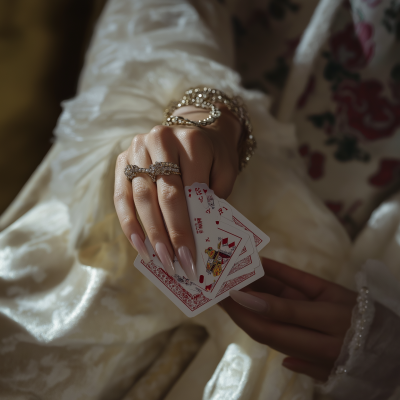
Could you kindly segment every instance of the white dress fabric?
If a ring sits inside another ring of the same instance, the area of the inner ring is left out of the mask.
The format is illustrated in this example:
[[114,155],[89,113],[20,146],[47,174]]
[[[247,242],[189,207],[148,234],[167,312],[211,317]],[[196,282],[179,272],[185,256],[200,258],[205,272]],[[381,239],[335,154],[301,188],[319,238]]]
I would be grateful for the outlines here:
[[[56,131],[56,144],[18,197],[1,218],[0,251],[0,399],[37,399],[84,400],[154,399],[307,400],[316,397],[314,382],[308,377],[290,372],[281,366],[283,355],[254,341],[233,323],[221,308],[215,306],[192,320],[188,319],[132,265],[136,254],[122,233],[113,205],[114,167],[117,155],[126,148],[135,134],[148,131],[162,120],[164,106],[190,86],[203,84],[241,95],[247,103],[259,147],[249,165],[239,177],[229,201],[272,238],[262,254],[319,276],[354,288],[354,275],[368,258],[381,259],[400,279],[400,196],[395,197],[377,210],[356,242],[352,244],[344,228],[307,185],[301,161],[297,156],[295,131],[293,125],[279,123],[268,114],[269,98],[261,93],[242,89],[238,75],[233,69],[233,45],[229,18],[221,4],[213,0],[110,0],[99,22],[81,79],[78,97],[66,103]],[[390,297],[384,287],[370,295],[399,316],[400,295],[394,288]],[[341,385],[340,379],[332,378],[332,388],[325,388],[328,394]]]

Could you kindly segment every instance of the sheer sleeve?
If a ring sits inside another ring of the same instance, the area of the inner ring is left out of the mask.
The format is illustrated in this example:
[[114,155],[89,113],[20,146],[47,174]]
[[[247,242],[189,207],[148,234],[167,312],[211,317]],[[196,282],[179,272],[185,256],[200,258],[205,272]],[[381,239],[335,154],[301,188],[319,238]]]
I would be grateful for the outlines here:
[[368,260],[356,278],[359,293],[358,302],[353,312],[352,325],[347,335],[340,355],[330,378],[322,390],[334,399],[375,400],[400,399],[400,373],[400,284],[383,263],[373,260]]

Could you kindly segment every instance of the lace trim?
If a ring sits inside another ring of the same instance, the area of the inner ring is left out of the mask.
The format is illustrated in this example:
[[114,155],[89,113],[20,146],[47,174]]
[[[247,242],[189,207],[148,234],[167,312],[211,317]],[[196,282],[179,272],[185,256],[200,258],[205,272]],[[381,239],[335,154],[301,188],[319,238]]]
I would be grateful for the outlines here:
[[346,365],[351,363],[352,356],[354,356],[356,351],[364,345],[368,331],[372,321],[374,313],[373,310],[373,303],[370,298],[368,288],[364,286],[361,289],[357,298],[357,306],[353,312],[351,334],[352,338],[348,346],[348,361],[344,365],[340,365],[335,368],[334,372],[337,376],[347,372]]
[[362,286],[357,297],[357,303],[353,310],[351,327],[347,333],[339,356],[332,371],[327,383],[319,387],[324,394],[330,392],[333,388],[350,369],[357,364],[357,360],[362,351],[358,351],[363,348],[372,322],[374,317],[375,309],[373,300],[372,300],[367,286]]

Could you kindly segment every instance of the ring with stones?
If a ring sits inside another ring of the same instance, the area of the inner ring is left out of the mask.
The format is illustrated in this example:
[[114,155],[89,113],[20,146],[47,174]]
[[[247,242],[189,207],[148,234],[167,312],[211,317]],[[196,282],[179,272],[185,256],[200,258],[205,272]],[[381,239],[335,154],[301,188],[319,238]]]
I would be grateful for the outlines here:
[[128,165],[125,167],[124,174],[126,175],[127,179],[131,181],[135,177],[136,177],[138,173],[145,173],[149,175],[153,182],[156,182],[156,177],[159,175],[169,175],[173,174],[177,175],[181,175],[179,166],[173,163],[169,162],[160,162],[156,161],[155,164],[151,164],[148,168],[141,168],[136,165]]

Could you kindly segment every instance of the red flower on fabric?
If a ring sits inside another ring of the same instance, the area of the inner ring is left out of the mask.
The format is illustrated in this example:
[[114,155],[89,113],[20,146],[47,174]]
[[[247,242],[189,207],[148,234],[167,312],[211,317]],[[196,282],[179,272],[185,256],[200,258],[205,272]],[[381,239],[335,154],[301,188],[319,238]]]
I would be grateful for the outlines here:
[[307,170],[309,175],[312,179],[317,180],[323,177],[324,173],[325,159],[325,155],[318,151],[310,152],[310,147],[306,144],[304,144],[299,147],[298,151],[301,156],[308,159],[308,168]]
[[304,157],[308,156],[309,152],[309,146],[306,144],[304,144],[300,146],[298,150],[300,155],[303,157]]
[[373,37],[373,26],[365,22],[362,21],[356,24],[356,34],[360,41],[366,61],[368,62],[373,57],[375,45],[372,39]]
[[339,214],[343,207],[343,203],[342,202],[326,201],[325,200],[325,205],[331,210],[333,214],[338,215],[340,215]]
[[371,7],[375,7],[379,5],[384,0],[363,0],[363,2],[367,3],[367,5]]
[[389,85],[393,98],[396,99],[397,102],[400,102],[400,83],[396,82],[397,83],[392,83]]
[[316,80],[314,75],[311,75],[303,92],[299,98],[297,104],[297,109],[303,109],[311,95],[314,92],[316,84],[315,83]]
[[400,125],[400,105],[392,103],[386,98],[382,96],[383,86],[380,81],[372,80],[359,82],[346,80],[342,82],[332,97],[338,105],[336,112],[336,119],[346,126],[339,127],[342,131],[349,130],[342,133],[354,134],[359,137],[372,141],[391,136]]
[[355,26],[349,23],[343,30],[332,36],[330,40],[330,45],[333,58],[342,66],[349,69],[359,69],[365,67],[368,63],[374,52],[374,44],[372,40],[373,32],[373,26],[365,22],[360,22]]
[[325,157],[321,152],[315,151],[316,152],[312,152],[309,158],[309,162],[308,173],[311,178],[315,180],[321,179],[324,174]]
[[369,181],[371,185],[381,187],[386,186],[394,182],[395,178],[400,178],[400,159],[383,159],[380,163],[379,169],[377,173],[370,177]]

